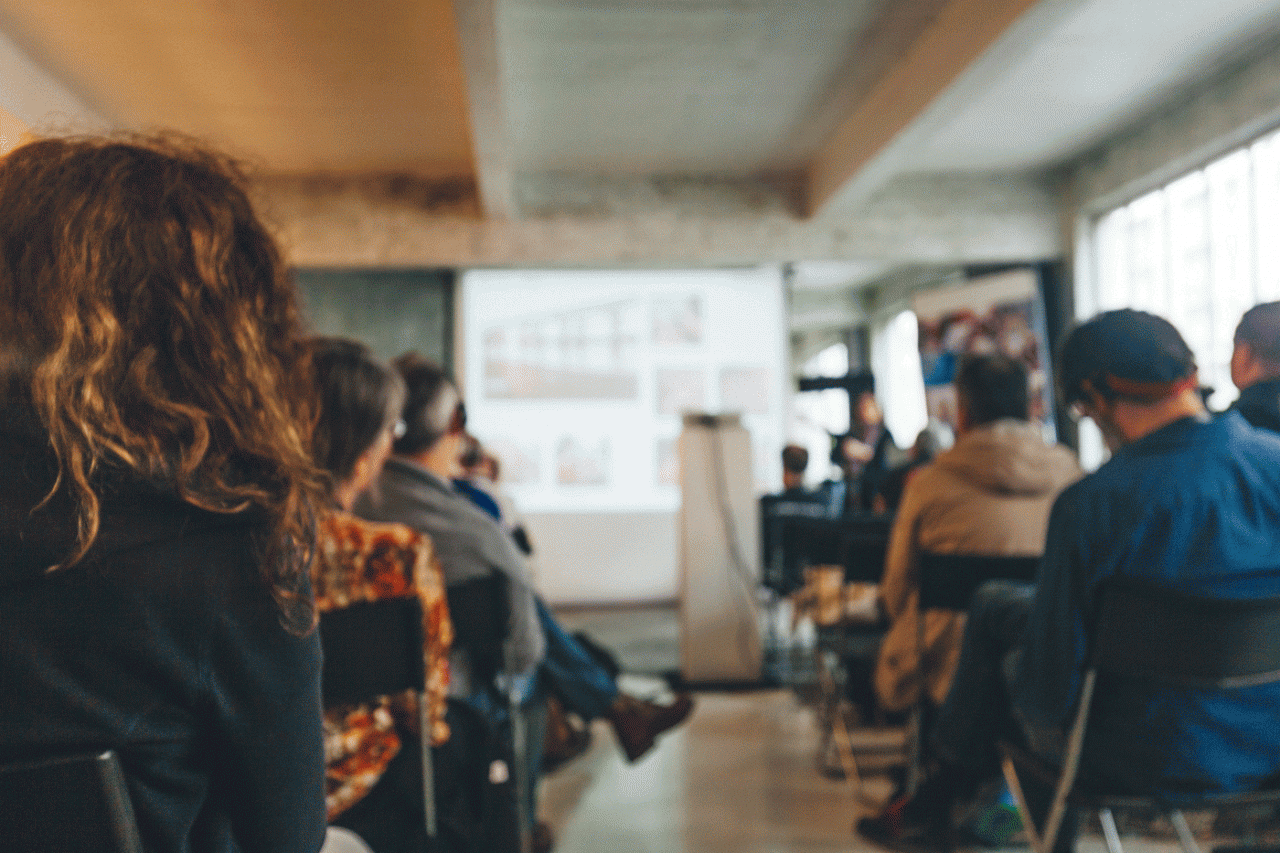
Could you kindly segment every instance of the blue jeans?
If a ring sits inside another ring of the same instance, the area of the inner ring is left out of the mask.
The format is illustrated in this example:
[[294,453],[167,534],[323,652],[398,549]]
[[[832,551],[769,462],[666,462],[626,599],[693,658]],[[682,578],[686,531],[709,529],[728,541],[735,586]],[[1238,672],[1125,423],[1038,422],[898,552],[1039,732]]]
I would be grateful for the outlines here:
[[567,633],[554,618],[541,598],[536,597],[538,615],[546,640],[546,652],[539,668],[547,684],[565,704],[567,708],[588,721],[604,715],[618,695],[618,688],[613,677],[592,658],[577,640]]

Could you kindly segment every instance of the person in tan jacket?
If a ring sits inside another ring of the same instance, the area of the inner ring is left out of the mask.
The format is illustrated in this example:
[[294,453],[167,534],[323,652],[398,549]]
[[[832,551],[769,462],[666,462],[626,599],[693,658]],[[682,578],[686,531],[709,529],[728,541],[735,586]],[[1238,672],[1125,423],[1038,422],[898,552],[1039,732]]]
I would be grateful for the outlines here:
[[891,625],[880,650],[872,682],[883,710],[899,713],[915,704],[921,683],[934,704],[940,704],[949,688],[959,654],[964,625],[964,614],[933,610],[925,615],[923,661],[917,661],[918,561],[922,552],[992,555],[1039,556],[1043,551],[1049,509],[1060,491],[1081,476],[1079,465],[1067,447],[1045,443],[1039,425],[1028,421],[1029,401],[1026,369],[1020,361],[1000,354],[966,356],[955,376],[958,404],[956,445],[916,472],[908,483],[892,528],[880,596]]

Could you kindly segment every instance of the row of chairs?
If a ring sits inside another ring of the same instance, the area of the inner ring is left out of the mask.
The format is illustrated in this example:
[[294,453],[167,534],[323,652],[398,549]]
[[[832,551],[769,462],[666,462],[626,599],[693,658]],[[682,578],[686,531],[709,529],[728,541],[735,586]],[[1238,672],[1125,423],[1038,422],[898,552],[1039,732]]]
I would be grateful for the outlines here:
[[[1068,805],[1097,812],[1110,853],[1123,853],[1113,812],[1123,810],[1166,814],[1186,853],[1200,853],[1182,810],[1188,808],[1246,807],[1280,803],[1280,780],[1263,790],[1231,795],[1207,795],[1174,805],[1156,796],[1106,790],[1080,783],[1080,762],[1098,677],[1129,679],[1152,685],[1190,686],[1226,690],[1280,680],[1280,600],[1226,600],[1193,596],[1152,585],[1118,579],[1104,586],[1097,634],[1093,638],[1079,706],[1061,765],[1052,765],[1009,742],[1002,743],[1003,772],[1016,801],[1031,844],[1036,853],[1051,853]],[[920,614],[930,610],[967,611],[976,590],[989,580],[1034,581],[1038,559],[1027,557],[925,553],[919,562]],[[866,519],[832,520],[810,518],[781,522],[774,517],[774,544],[817,532],[819,552],[831,551],[846,568],[846,580],[879,580],[868,566],[882,566],[889,525],[868,524]],[[923,697],[909,715],[906,737],[908,784],[912,789],[919,780],[925,733]],[[1036,828],[1022,787],[1026,777],[1055,791],[1044,825]],[[826,714],[842,752],[842,764],[857,775],[855,752],[847,732],[838,738],[843,718],[838,713]],[[919,619],[918,651],[924,651],[924,618]],[[843,679],[828,678],[829,690],[843,689]]]

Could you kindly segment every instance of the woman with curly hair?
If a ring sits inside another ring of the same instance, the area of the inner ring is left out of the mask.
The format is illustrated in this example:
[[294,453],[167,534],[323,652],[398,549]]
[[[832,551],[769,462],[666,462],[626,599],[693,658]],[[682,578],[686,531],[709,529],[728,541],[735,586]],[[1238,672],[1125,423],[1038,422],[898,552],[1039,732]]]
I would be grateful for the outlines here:
[[325,833],[319,649],[310,584],[316,509],[325,498],[325,479],[311,457],[309,371],[292,287],[277,248],[250,205],[244,176],[233,162],[176,139],[45,139],[18,148],[0,162],[0,465],[7,474],[0,500],[0,679],[0,763],[107,748],[118,752],[146,851],[293,851],[315,853]]

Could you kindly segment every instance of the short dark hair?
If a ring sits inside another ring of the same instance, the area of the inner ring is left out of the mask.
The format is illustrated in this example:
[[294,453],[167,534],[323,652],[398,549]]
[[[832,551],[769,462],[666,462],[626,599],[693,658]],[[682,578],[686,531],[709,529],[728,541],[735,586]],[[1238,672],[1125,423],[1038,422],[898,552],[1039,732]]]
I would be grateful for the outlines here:
[[380,434],[399,418],[405,397],[405,385],[398,372],[379,359],[369,347],[357,341],[334,337],[311,338],[313,364],[318,390],[319,414],[313,438],[313,450],[317,464],[327,471],[335,484],[347,480],[352,474],[359,459],[377,440]]
[[791,444],[783,448],[781,455],[783,468],[787,471],[796,474],[804,474],[807,468],[809,460],[809,453],[807,449],[798,445]]
[[970,426],[976,426],[1007,418],[1028,420],[1029,410],[1028,371],[1022,361],[1001,353],[969,354],[962,358],[954,379],[958,399],[965,408]]
[[1280,300],[1257,305],[1245,312],[1238,325],[1234,337],[1235,344],[1247,343],[1260,360],[1273,366],[1280,367]]
[[451,377],[440,365],[415,352],[406,352],[392,362],[405,382],[407,393],[402,413],[406,431],[392,444],[394,452],[401,455],[414,455],[427,450],[455,428],[465,427],[465,411]]
[[1072,329],[1062,342],[1058,358],[1059,395],[1064,405],[1070,405],[1095,393],[1109,402],[1118,398],[1149,403],[1171,396],[1185,387],[1194,387],[1197,369],[1194,355],[1175,327],[1166,320],[1153,314],[1132,309],[1121,309],[1102,313]]

